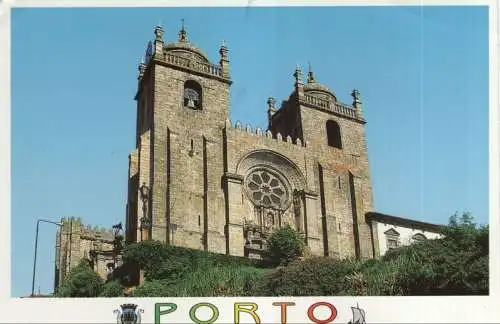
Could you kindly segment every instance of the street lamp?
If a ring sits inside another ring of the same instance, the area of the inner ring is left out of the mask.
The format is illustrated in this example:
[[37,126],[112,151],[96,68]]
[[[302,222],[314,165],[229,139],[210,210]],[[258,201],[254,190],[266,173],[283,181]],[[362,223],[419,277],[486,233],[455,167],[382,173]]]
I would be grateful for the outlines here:
[[[35,240],[34,261],[33,267],[32,282],[32,289],[31,296],[34,296],[35,279],[36,271],[37,251],[38,247],[38,240],[39,228],[40,222],[43,222],[52,224],[56,225],[60,227],[62,226],[62,223],[42,219],[38,219],[37,221],[36,232]],[[61,236],[60,234],[59,243],[61,246]]]
[[112,226],[112,227],[114,230],[114,248],[115,252],[117,252],[121,251],[122,247],[122,243],[124,239],[123,231],[123,227],[121,222],[119,223]]
[[147,204],[149,200],[150,190],[150,189],[146,184],[144,181],[142,185],[139,189],[142,203],[143,216],[140,220],[141,232],[141,242],[143,238],[143,233],[145,229],[146,229],[150,230],[151,226],[152,226],[151,221],[147,215]]

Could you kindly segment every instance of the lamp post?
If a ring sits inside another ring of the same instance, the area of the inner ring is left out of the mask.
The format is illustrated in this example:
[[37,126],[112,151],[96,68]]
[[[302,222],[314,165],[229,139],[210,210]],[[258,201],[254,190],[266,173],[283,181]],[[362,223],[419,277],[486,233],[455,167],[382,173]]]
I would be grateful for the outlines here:
[[[38,244],[38,240],[39,228],[40,222],[50,223],[56,225],[60,227],[62,226],[62,223],[42,219],[38,219],[37,221],[36,232],[35,240],[34,261],[33,267],[32,282],[32,289],[31,296],[34,296],[35,282],[36,268],[37,254]],[[59,244],[61,244],[61,239],[59,239]]]
[[121,222],[112,226],[114,230],[114,241],[113,254],[113,258],[114,270],[117,266],[117,256],[122,252],[123,248],[123,242],[124,238],[123,231],[122,223]]
[[[140,219],[141,233],[141,241],[143,240],[143,236],[144,230],[149,229],[149,233],[152,225],[151,221],[147,214],[148,201],[149,201],[150,188],[147,186],[145,182],[143,182],[142,186],[139,188],[142,204],[143,217]],[[149,236],[148,234],[148,240],[149,238],[150,234]]]
[[[115,247],[114,247],[116,251],[121,250],[121,245],[122,241],[124,238],[123,231],[123,227],[121,222],[119,223],[112,226],[112,227],[114,230],[114,241]],[[120,235],[122,238],[120,242],[119,242],[120,238],[119,240]],[[120,243],[120,247],[119,244],[117,243]]]

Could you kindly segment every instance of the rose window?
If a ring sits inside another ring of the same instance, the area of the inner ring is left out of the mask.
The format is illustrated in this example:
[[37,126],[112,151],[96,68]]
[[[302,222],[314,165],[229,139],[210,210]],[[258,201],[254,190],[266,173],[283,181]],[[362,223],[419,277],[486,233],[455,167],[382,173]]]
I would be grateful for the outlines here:
[[285,203],[287,200],[287,191],[285,186],[279,178],[273,174],[265,170],[260,170],[253,172],[247,177],[246,186],[249,196],[253,203],[256,205],[268,208],[270,207],[278,209],[283,208]]

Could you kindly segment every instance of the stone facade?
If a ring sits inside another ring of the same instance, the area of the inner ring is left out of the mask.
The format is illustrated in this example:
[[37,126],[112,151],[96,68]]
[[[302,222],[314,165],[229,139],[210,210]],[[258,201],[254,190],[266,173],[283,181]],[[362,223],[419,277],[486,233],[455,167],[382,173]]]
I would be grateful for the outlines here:
[[81,218],[71,218],[62,218],[60,228],[57,233],[56,240],[55,275],[54,285],[56,289],[63,281],[65,277],[73,267],[79,264],[82,259],[88,259],[92,264],[94,269],[102,278],[106,280],[111,269],[118,267],[121,263],[121,256],[114,253],[114,241],[116,233],[110,230],[82,225]]
[[[136,149],[129,155],[129,176],[126,229],[128,243],[151,238],[174,245],[220,253],[258,258],[265,244],[266,235],[273,229],[288,224],[303,234],[312,254],[340,258],[351,257],[374,258],[371,231],[364,214],[372,210],[372,191],[365,136],[365,125],[359,91],[352,90],[353,104],[340,103],[328,87],[317,82],[310,70],[305,83],[300,69],[296,68],[290,96],[278,107],[274,98],[268,98],[268,130],[231,122],[228,117],[231,80],[227,46],[220,46],[220,61],[213,65],[201,50],[189,42],[184,27],[179,33],[179,41],[170,43],[163,40],[163,28],[158,26],[155,30],[155,39],[149,46],[145,62],[139,65],[137,104]],[[141,194],[141,187],[149,190]]]

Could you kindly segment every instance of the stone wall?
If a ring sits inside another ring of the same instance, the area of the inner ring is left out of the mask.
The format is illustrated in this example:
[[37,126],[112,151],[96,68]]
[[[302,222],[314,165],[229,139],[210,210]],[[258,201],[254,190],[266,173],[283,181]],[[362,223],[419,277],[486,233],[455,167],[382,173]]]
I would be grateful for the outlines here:
[[92,255],[91,251],[100,251],[105,253],[98,253],[97,257],[94,261],[94,270],[105,280],[108,272],[107,264],[116,262],[112,253],[106,253],[106,251],[113,251],[113,246],[114,235],[113,231],[101,228],[86,226],[83,224],[81,218],[71,217],[61,219],[62,225],[56,235],[55,287],[59,286],[72,268],[79,264],[82,259],[92,259]]

